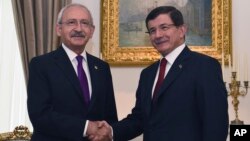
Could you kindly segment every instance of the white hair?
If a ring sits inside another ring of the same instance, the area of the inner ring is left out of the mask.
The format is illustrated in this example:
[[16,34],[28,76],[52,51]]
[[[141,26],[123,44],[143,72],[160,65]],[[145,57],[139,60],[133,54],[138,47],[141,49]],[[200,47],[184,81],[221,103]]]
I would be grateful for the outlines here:
[[73,3],[68,5],[67,5],[61,9],[58,15],[57,22],[57,24],[61,24],[62,22],[62,18],[65,10],[71,7],[80,7],[84,9],[89,13],[90,17],[90,22],[92,26],[93,24],[93,19],[91,13],[87,7],[81,4],[77,3]]

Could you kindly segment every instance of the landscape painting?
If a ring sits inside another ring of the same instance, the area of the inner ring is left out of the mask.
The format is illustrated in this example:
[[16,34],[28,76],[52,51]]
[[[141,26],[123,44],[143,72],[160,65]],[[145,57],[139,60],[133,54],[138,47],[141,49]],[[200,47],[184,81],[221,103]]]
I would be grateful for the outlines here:
[[150,11],[156,7],[166,5],[174,6],[182,12],[184,19],[185,24],[188,26],[188,32],[186,38],[186,43],[191,46],[211,46],[212,42],[211,23],[211,4],[212,4],[211,0],[154,0],[156,1],[148,0],[120,0],[119,3],[119,47],[127,47],[131,46],[136,47],[146,46],[151,46],[149,39],[148,34],[146,34],[147,30],[145,24],[145,20],[147,15]]

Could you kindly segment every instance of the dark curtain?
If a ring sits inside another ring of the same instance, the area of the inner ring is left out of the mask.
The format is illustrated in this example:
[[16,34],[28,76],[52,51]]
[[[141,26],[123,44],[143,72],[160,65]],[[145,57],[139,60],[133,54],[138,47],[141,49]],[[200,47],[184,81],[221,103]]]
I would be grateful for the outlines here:
[[60,43],[59,37],[57,37],[55,27],[57,19],[57,16],[61,8],[70,3],[71,3],[71,0],[12,0],[13,10],[15,21],[18,36],[19,44],[25,75],[26,83],[28,79],[28,65],[30,60],[34,57],[51,51],[56,49]]

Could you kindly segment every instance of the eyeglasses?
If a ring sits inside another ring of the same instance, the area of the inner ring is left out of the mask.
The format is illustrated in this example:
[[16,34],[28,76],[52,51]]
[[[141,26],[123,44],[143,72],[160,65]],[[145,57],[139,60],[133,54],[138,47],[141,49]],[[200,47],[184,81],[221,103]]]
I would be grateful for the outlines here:
[[[162,24],[161,26],[160,24],[159,30],[164,32],[168,30],[173,27],[177,27],[173,24]],[[149,30],[149,31],[145,33],[147,33],[152,36],[153,35],[155,35],[157,30],[158,29],[154,27],[150,29]]]
[[79,23],[81,27],[86,27],[87,28],[93,26],[91,22],[87,20],[81,20],[78,22],[79,21],[75,19],[71,19],[64,22],[59,23],[61,24],[65,24],[67,26],[71,27],[75,27],[79,25]]

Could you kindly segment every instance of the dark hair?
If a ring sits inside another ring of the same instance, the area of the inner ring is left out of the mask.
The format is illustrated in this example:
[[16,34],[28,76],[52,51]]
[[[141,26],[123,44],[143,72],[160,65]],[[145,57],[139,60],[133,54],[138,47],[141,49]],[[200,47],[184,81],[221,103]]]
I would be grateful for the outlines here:
[[145,22],[146,24],[147,29],[148,27],[148,23],[149,21],[154,19],[160,15],[161,14],[169,14],[169,15],[173,22],[175,26],[179,26],[184,24],[184,21],[182,13],[177,9],[175,7],[171,6],[161,6],[159,7],[158,7],[154,9],[150,12],[146,18]]

